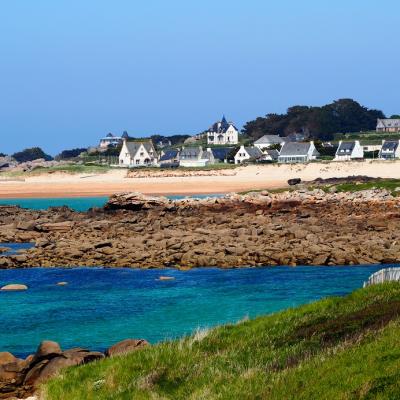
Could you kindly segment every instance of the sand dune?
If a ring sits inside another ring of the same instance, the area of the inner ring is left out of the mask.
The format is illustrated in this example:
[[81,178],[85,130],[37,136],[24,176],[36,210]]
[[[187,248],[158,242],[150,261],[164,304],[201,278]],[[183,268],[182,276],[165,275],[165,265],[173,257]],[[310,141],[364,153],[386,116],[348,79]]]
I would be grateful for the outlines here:
[[101,196],[126,191],[137,191],[147,194],[196,194],[219,193],[257,189],[268,189],[285,186],[289,178],[300,178],[304,180],[312,180],[317,178],[344,177],[352,175],[365,175],[373,177],[392,178],[400,178],[400,160],[392,162],[377,160],[370,160],[357,162],[327,162],[303,164],[279,165],[252,165],[236,169],[234,176],[206,176],[170,177],[126,178],[126,170],[113,170],[103,174],[93,175],[45,174],[37,176],[27,177],[24,182],[18,181],[13,182],[0,179],[0,198],[27,197],[60,197],[83,196]]

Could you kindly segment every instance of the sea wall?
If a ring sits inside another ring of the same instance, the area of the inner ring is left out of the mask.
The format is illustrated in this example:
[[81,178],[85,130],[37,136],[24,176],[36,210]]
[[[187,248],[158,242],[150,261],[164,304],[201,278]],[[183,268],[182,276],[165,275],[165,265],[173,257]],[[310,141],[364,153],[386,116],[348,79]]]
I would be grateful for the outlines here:
[[17,255],[0,257],[0,268],[43,266],[96,266],[154,268],[171,267],[186,268],[212,266],[226,268],[232,267],[274,265],[329,265],[390,263],[400,262],[400,200],[384,190],[371,190],[352,193],[326,193],[320,189],[304,190],[271,194],[266,191],[244,195],[231,194],[221,199],[196,200],[192,199],[172,201],[162,197],[150,197],[135,193],[125,193],[112,196],[105,207],[84,213],[75,212],[67,208],[56,208],[45,211],[24,210],[17,207],[0,207],[0,242],[18,242],[35,241],[36,247]]

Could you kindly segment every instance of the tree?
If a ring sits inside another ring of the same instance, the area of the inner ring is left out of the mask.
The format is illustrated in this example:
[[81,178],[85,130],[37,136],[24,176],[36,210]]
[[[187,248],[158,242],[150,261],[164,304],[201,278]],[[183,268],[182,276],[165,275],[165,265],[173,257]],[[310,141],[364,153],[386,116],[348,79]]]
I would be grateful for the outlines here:
[[62,160],[69,159],[77,157],[82,153],[87,151],[87,148],[73,148],[75,149],[68,150],[64,150],[59,154],[55,157],[58,160]]
[[33,147],[35,148],[29,148],[19,152],[13,154],[12,157],[19,162],[24,162],[31,161],[39,159],[43,159],[47,161],[49,161],[53,159],[50,155],[46,154],[42,149],[38,147]]
[[400,119],[400,115],[399,114],[395,114],[390,117],[392,119]]
[[312,107],[297,105],[289,108],[285,114],[268,114],[264,117],[259,117],[252,121],[246,123],[242,131],[245,135],[253,139],[257,139],[266,134],[276,134],[282,136],[287,136],[293,133],[303,133],[308,137],[313,139],[332,140],[335,133],[340,133],[357,132],[375,129],[377,119],[385,117],[382,111],[367,108],[352,99],[339,99],[330,104],[325,105],[321,107]]

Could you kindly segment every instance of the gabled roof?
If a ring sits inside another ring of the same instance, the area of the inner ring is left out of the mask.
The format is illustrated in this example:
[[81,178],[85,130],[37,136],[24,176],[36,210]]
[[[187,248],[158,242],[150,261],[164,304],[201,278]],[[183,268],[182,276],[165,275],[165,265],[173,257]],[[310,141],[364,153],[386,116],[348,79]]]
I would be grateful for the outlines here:
[[218,121],[211,126],[208,131],[209,132],[220,134],[221,133],[226,133],[226,132],[230,127],[231,125],[235,130],[239,130],[234,126],[233,122],[227,122],[225,116],[223,116],[221,121]]
[[111,133],[108,133],[106,136],[106,138],[112,138],[115,136]]
[[308,154],[311,144],[307,142],[308,143],[294,142],[286,142],[282,147],[282,148],[279,155],[282,156],[305,156]]
[[121,138],[126,139],[130,138],[129,137],[128,133],[125,131],[125,133],[124,131],[121,137]]
[[152,143],[148,141],[147,142],[135,141],[126,141],[126,145],[129,152],[131,156],[135,156],[142,144],[148,153],[153,152],[153,155],[157,155],[156,154],[154,147]]
[[201,148],[197,147],[186,147],[180,151],[180,158],[182,159],[186,159],[191,158],[191,159],[200,157],[199,156],[201,151]]
[[279,156],[279,154],[278,150],[274,149],[269,149],[265,151],[265,154],[268,154],[273,160],[277,160]]
[[251,158],[255,158],[255,159],[259,158],[263,156],[263,154],[259,148],[255,147],[244,147],[245,150]]
[[381,123],[384,127],[388,128],[392,128],[395,127],[400,128],[400,119],[394,119],[388,118],[390,119],[378,119],[377,124]]
[[395,152],[397,149],[399,145],[399,141],[398,140],[394,141],[387,141],[385,140],[382,145],[382,149],[381,150],[385,152]]
[[351,154],[355,146],[355,142],[354,141],[352,142],[341,142],[341,143],[338,148],[336,154]]
[[212,148],[211,150],[215,159],[217,159],[223,161],[227,159],[229,154],[235,148],[231,147],[219,147],[215,148]]
[[258,145],[267,144],[279,144],[285,141],[285,139],[277,135],[265,135],[261,137],[261,138],[254,142],[254,144],[260,144]]
[[173,160],[177,158],[179,151],[175,149],[171,149],[164,152],[164,153],[161,157],[159,161],[166,161]]

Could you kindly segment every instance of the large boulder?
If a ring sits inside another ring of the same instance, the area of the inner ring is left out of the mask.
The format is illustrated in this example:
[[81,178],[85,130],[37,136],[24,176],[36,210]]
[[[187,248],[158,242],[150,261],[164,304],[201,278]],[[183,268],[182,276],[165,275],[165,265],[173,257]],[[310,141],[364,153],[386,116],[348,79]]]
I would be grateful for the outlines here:
[[39,346],[34,356],[31,364],[35,364],[40,361],[44,359],[50,359],[62,354],[62,351],[58,343],[53,341],[42,341]]
[[150,345],[146,340],[142,339],[127,339],[117,343],[106,350],[106,353],[105,353],[107,357],[112,357],[116,355],[126,354],[131,352],[136,351]]

